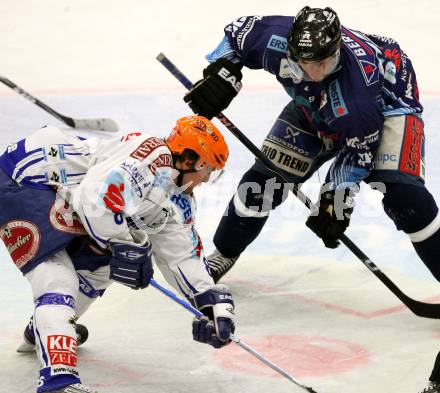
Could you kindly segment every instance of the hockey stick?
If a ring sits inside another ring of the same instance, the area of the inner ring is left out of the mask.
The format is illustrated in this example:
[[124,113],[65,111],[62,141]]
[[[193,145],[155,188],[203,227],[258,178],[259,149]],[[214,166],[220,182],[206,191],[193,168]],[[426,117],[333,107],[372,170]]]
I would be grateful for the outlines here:
[[[268,366],[281,375],[290,381],[306,391],[310,393],[317,393],[314,389],[305,385],[301,382],[291,376],[284,370],[269,360],[250,346],[244,342],[241,338],[231,333],[230,339],[239,346],[255,357],[263,363]],[[157,289],[171,299],[186,309],[198,318],[203,317],[203,314],[189,303],[179,298],[176,294],[160,285],[158,282],[153,279],[150,280],[150,285]]]
[[10,80],[0,75],[0,81],[22,96],[27,99],[70,127],[75,128],[93,130],[97,130],[114,132],[118,132],[118,127],[117,123],[113,120],[108,118],[90,119],[76,119],[69,117],[63,115],[53,109],[21,88],[14,83]]
[[[417,316],[427,318],[440,319],[440,304],[431,304],[418,301],[411,298],[401,291],[374,263],[344,234],[340,239],[343,244],[387,287],[392,292]],[[222,113],[219,113],[216,117],[220,120],[222,124],[250,150],[254,156],[260,160],[266,167],[286,184],[287,184],[290,190],[307,208],[312,209],[313,205],[312,201],[298,188],[297,184],[289,183],[287,179],[280,173],[278,168]],[[156,58],[161,64],[185,86],[188,90],[192,88],[192,84],[174,64],[161,52]]]

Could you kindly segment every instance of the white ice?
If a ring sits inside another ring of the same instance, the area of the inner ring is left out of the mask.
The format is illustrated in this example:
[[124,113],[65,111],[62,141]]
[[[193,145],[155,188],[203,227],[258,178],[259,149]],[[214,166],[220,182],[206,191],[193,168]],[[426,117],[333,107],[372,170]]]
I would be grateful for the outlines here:
[[[238,335],[291,374],[321,393],[418,392],[424,386],[440,344],[439,321],[415,317],[393,294],[342,245],[337,251],[327,250],[305,226],[306,210],[293,196],[273,214],[262,232],[225,280],[235,295]],[[250,14],[295,14],[304,4],[299,2],[251,0],[234,1],[111,0],[1,0],[0,5],[0,47],[2,51],[1,73],[66,115],[79,118],[112,117],[124,131],[143,130],[163,137],[171,130],[174,120],[189,113],[182,100],[184,90],[154,58],[163,50],[193,81],[199,78],[205,62],[203,57],[222,37],[222,27],[235,17]],[[191,315],[153,289],[136,292],[114,284],[81,320],[90,329],[90,339],[80,351],[79,366],[83,381],[102,392],[124,393],[153,392],[231,393],[300,392],[299,388],[272,372],[234,344],[219,352],[192,341],[190,331]],[[333,6],[346,26],[397,38],[415,65],[425,111],[427,185],[439,202],[440,198],[440,164],[437,158],[440,145],[440,77],[440,47],[436,42],[440,33],[440,2],[429,0],[391,2],[338,0],[331,3],[313,2],[313,6]],[[420,300],[440,301],[440,287],[415,254],[407,237],[397,231],[381,209],[380,195],[363,186],[348,235],[407,295]],[[0,393],[36,391],[38,363],[35,357],[14,352],[33,308],[30,288],[1,247],[0,252]],[[262,71],[245,71],[244,90],[226,112],[230,119],[259,146],[287,99],[274,79]],[[252,164],[253,156],[223,128],[232,152],[225,176],[215,186],[198,189],[199,212],[197,226],[208,252],[213,249],[212,239],[217,223],[243,172]],[[7,88],[0,85],[0,149],[45,124],[63,124]],[[325,169],[306,184],[304,191],[314,199]]]

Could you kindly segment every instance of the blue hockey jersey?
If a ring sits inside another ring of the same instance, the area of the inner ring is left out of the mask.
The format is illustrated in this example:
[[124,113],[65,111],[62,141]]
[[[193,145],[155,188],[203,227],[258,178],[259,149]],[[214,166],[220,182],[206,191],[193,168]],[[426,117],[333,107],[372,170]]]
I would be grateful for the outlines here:
[[348,182],[358,182],[367,177],[374,167],[374,154],[379,145],[386,116],[413,114],[419,114],[424,110],[419,101],[416,77],[410,60],[394,39],[359,32],[342,26],[342,45],[339,67],[322,82],[312,82],[304,78],[300,80],[292,70],[287,59],[287,36],[295,17],[287,16],[245,16],[225,26],[225,37],[217,48],[206,57],[211,63],[222,56],[252,69],[263,69],[273,74],[293,100],[297,109],[303,112],[310,125],[310,129],[323,140],[328,149],[337,149],[338,153],[330,171],[330,180],[337,184]]

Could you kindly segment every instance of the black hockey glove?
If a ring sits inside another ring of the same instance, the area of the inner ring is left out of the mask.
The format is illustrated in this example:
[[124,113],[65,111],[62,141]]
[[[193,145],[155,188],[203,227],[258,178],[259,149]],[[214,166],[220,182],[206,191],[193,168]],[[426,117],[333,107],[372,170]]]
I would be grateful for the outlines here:
[[152,264],[152,244],[147,240],[144,244],[140,245],[120,243],[115,243],[111,244],[111,248],[113,256],[110,260],[110,278],[134,289],[142,289],[148,286],[154,272]]
[[188,93],[184,96],[184,100],[196,114],[203,116],[210,119],[228,107],[234,97],[237,95],[241,88],[241,78],[242,80],[241,66],[230,61],[224,58],[220,58],[206,67],[203,71],[203,79],[199,80]]
[[349,188],[346,189],[326,191],[321,194],[319,205],[319,209],[313,210],[305,224],[319,237],[323,240],[325,247],[334,249],[340,245],[339,240],[349,225],[354,205],[354,200]]
[[217,349],[222,347],[230,343],[230,334],[235,332],[234,317],[234,304],[232,296],[228,287],[222,284],[218,284],[210,289],[195,296],[194,301],[196,306],[205,316],[199,319],[195,318],[192,325],[193,339],[199,342],[208,344]]

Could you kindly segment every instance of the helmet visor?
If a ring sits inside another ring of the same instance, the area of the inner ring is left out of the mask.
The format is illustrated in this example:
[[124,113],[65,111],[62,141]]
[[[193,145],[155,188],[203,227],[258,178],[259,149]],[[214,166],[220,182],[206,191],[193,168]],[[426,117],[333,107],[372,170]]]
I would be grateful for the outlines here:
[[295,60],[288,55],[287,59],[292,73],[293,73],[295,78],[301,81],[318,81],[315,79],[316,71],[322,75],[318,80],[322,80],[339,69],[340,52],[339,48],[334,54],[326,58],[319,60],[298,59],[298,61]]

